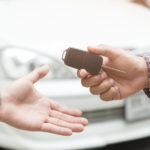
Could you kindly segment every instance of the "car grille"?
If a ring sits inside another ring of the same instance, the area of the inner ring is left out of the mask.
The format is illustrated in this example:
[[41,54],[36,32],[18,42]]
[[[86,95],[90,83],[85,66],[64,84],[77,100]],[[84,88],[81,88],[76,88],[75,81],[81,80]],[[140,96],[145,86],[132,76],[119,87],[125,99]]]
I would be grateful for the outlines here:
[[89,120],[89,124],[103,121],[112,120],[112,119],[125,118],[124,115],[125,114],[124,111],[124,107],[121,107],[117,108],[107,109],[101,110],[87,111],[83,112],[83,115],[82,116],[87,118]]

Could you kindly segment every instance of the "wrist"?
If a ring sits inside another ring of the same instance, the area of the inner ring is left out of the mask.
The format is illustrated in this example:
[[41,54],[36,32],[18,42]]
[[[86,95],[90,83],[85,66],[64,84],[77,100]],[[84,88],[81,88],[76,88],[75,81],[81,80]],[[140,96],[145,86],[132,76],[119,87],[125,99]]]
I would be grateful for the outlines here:
[[147,65],[145,60],[144,57],[139,56],[135,56],[139,59],[138,60],[136,63],[136,69],[134,69],[136,72],[134,76],[135,79],[136,77],[137,88],[140,90],[144,89],[149,87],[149,83],[148,72]]
[[143,90],[145,88],[149,88],[149,75],[148,71],[149,73],[147,63],[144,57],[141,57],[142,69],[141,71],[143,72],[144,86]]

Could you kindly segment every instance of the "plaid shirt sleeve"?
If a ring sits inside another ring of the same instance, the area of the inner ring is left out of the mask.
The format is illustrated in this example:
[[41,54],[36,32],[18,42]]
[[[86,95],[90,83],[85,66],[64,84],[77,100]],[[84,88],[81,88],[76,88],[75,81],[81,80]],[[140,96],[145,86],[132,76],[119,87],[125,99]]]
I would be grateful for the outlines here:
[[[148,68],[148,75],[149,75],[149,85],[150,85],[150,55],[144,56],[144,58],[147,64],[147,68]],[[150,98],[150,88],[146,88],[144,89],[145,94]],[[150,86],[149,86],[150,87]]]

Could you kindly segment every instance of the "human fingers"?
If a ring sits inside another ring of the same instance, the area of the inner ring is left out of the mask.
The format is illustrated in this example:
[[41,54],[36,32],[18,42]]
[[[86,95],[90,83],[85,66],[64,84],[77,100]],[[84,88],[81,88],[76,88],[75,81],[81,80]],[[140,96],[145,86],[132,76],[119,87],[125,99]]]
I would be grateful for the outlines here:
[[107,78],[107,74],[104,72],[101,73],[97,75],[93,75],[87,78],[82,79],[81,82],[84,87],[91,87],[99,84],[104,80]]
[[62,113],[54,110],[50,112],[50,117],[56,118],[67,122],[80,124],[84,125],[84,126],[88,124],[88,120],[85,118],[80,117],[76,117]]
[[80,132],[84,130],[84,129],[83,125],[74,123],[70,123],[56,118],[51,117],[48,119],[48,123],[53,124],[57,126],[71,129],[73,132]]
[[77,76],[82,79],[85,78],[91,74],[89,73],[84,69],[79,70],[77,72]]
[[117,86],[113,86],[115,87],[111,87],[107,92],[101,94],[100,97],[102,100],[107,101],[115,100],[120,99],[120,95],[119,90]]
[[67,136],[71,136],[72,134],[72,130],[67,128],[57,126],[57,125],[52,124],[48,123],[44,123],[41,128],[41,131],[46,132],[47,132],[60,135]]
[[109,58],[110,59],[114,59],[118,57],[122,52],[122,49],[120,48],[113,47],[106,45],[102,44],[98,46],[93,47],[95,46],[88,46],[88,51],[93,53],[101,55]]
[[49,70],[50,69],[48,65],[45,65],[41,67],[37,69],[36,69],[30,73],[23,77],[24,78],[28,79],[29,80],[33,83],[37,82],[39,80],[44,77],[48,74]]
[[95,95],[97,94],[101,94],[109,90],[114,84],[114,80],[112,79],[107,79],[105,80],[100,84],[96,86],[90,87],[90,92]]
[[54,101],[50,101],[50,106],[52,110],[55,110],[66,114],[74,116],[78,116],[82,115],[82,111],[78,109],[72,108],[70,108],[64,105],[62,105]]

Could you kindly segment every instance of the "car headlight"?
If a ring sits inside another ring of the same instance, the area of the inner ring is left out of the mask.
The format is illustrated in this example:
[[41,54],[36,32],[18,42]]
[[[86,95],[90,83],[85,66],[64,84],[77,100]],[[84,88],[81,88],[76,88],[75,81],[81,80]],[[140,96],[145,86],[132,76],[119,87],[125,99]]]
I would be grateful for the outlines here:
[[45,64],[48,64],[50,67],[50,71],[46,78],[47,79],[58,79],[71,78],[75,78],[75,76],[73,72],[68,68],[60,61],[51,56],[49,56],[46,54],[41,53],[34,50],[27,49],[16,47],[8,47],[0,49],[0,60],[1,64],[0,64],[4,73],[4,76],[11,79],[16,79],[30,72],[36,68],[37,68]]

